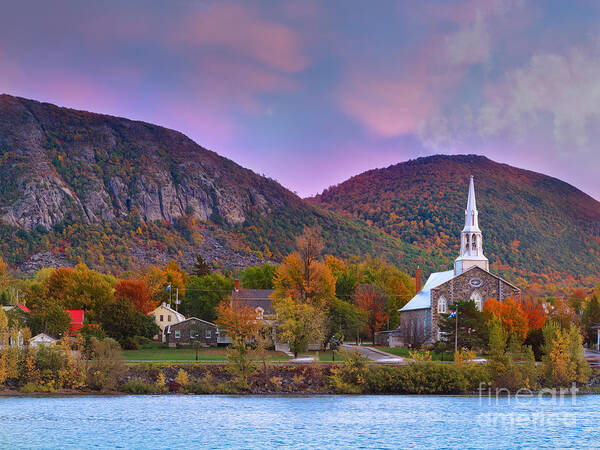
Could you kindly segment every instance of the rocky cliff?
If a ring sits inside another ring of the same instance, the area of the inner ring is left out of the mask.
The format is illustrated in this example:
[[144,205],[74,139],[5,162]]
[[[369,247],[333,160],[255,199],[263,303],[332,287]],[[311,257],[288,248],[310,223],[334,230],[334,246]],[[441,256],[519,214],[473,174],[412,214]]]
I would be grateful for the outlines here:
[[173,257],[188,265],[198,251],[221,265],[237,266],[255,263],[266,259],[277,260],[293,248],[293,238],[306,225],[320,225],[330,240],[330,252],[337,254],[371,253],[377,255],[386,254],[398,257],[407,249],[401,243],[308,204],[273,180],[258,175],[198,145],[181,133],[146,123],[69,109],[16,97],[0,95],[0,174],[3,180],[0,190],[0,236],[4,238],[0,249],[6,258],[15,264],[25,264],[26,268],[37,267],[32,261],[48,261],[49,255],[55,255],[57,261],[86,262],[91,265],[112,269],[163,261]]

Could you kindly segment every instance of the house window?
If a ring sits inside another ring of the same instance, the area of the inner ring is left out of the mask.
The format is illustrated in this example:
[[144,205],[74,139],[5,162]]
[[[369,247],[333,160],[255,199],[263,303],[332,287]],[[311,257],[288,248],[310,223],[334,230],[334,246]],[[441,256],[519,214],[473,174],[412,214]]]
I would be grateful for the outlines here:
[[255,311],[257,314],[257,318],[258,320],[262,320],[263,318],[264,309],[260,306],[256,308]]
[[210,339],[212,334],[210,329],[206,329],[206,339]]
[[167,318],[168,322],[172,321],[171,320],[171,315],[168,315]]
[[445,314],[447,313],[447,302],[445,298],[443,296],[438,299],[438,313]]
[[474,291],[471,296],[470,299],[470,300],[474,302],[477,309],[480,311],[482,310],[482,298],[479,292],[478,291]]
[[179,339],[181,337],[181,333],[180,330],[176,330],[174,333],[175,339]]
[[160,320],[159,318],[160,322],[162,322],[164,321],[164,319],[163,315],[160,315]]

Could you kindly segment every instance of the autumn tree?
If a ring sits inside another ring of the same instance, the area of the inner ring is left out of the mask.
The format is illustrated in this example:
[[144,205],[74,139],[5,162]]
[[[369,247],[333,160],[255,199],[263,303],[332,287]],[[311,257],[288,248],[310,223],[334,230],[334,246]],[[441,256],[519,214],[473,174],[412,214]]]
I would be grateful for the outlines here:
[[387,299],[386,292],[382,289],[370,284],[360,284],[356,290],[353,297],[354,304],[365,313],[366,319],[366,330],[374,343],[375,333],[381,330],[386,326],[388,321],[387,307]]
[[521,303],[521,307],[523,311],[524,311],[528,321],[528,326],[529,330],[541,330],[543,327],[547,319],[547,314],[541,302],[531,297],[524,299]]
[[68,335],[71,318],[64,308],[54,300],[43,300],[29,316],[28,325],[33,335],[41,333],[45,333],[56,338],[60,338]]
[[151,293],[148,286],[144,280],[119,280],[115,285],[115,297],[118,301],[122,299],[129,299],[135,307],[140,313],[147,314],[154,310],[155,306],[155,303],[151,301]]
[[301,353],[306,351],[310,343],[319,343],[323,342],[326,330],[326,317],[323,310],[311,304],[298,301],[288,297],[283,299],[278,299],[273,302],[273,306],[279,320],[278,329],[280,338],[289,344],[290,350],[296,357]]
[[[171,261],[162,268],[156,266],[152,266],[146,270],[142,277],[145,281],[150,289],[153,301],[157,303],[168,302],[175,291],[181,297],[185,296],[186,292],[185,287],[188,279],[188,275],[175,261]],[[169,285],[171,286],[170,290],[166,290]]]
[[526,338],[528,330],[528,319],[520,304],[512,298],[506,298],[502,303],[494,299],[490,299],[485,302],[484,307],[484,314],[489,321],[493,316],[499,319],[510,340],[516,343],[520,346]]
[[302,235],[297,238],[297,247],[298,251],[287,256],[276,271],[274,281],[274,297],[280,299],[290,297],[294,300],[312,304],[325,310],[328,302],[335,296],[335,280],[328,266],[318,260],[324,246],[319,229],[306,227]]
[[252,349],[249,342],[256,340],[261,326],[259,321],[257,312],[246,306],[237,307],[233,306],[229,300],[225,300],[218,305],[217,310],[217,318],[216,322],[221,331],[226,333],[230,337],[232,342],[227,353],[227,358],[231,362],[233,371],[236,376],[241,387],[248,388],[247,380],[254,370],[252,363]]
[[[274,284],[274,297],[280,299],[290,297],[297,301],[309,303],[324,309],[329,301],[335,296],[335,280],[328,267],[324,264],[317,261],[312,262],[308,271],[304,271],[306,265],[299,253],[292,253],[285,258],[283,262],[278,268],[275,275]],[[304,277],[308,274],[308,278]]]

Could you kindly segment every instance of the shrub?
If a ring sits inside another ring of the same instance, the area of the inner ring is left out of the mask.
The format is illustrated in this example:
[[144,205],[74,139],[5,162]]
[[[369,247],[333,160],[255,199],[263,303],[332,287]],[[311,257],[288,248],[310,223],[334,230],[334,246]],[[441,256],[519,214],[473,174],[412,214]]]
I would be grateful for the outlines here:
[[114,339],[108,338],[100,341],[95,338],[91,338],[91,342],[93,350],[92,355],[87,374],[87,384],[91,389],[102,390],[107,390],[116,389],[120,379],[125,375],[126,367],[121,351],[121,347]]
[[184,369],[180,369],[177,374],[176,381],[179,385],[184,387],[185,386],[190,383],[189,382],[189,377],[188,373]]
[[165,389],[162,389],[154,383],[147,382],[139,378],[135,378],[130,380],[119,387],[119,391],[128,393],[133,394],[156,394],[163,393]]

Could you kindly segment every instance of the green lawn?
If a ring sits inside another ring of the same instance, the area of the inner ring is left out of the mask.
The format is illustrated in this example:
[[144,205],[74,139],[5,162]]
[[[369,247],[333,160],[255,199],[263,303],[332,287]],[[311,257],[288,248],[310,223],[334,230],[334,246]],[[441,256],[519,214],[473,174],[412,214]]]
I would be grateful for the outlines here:
[[[124,350],[123,354],[126,360],[130,361],[134,360],[145,361],[192,361],[196,359],[196,350],[193,348],[169,348],[160,343],[152,343],[150,348],[141,348],[137,350]],[[199,348],[198,359],[202,361],[226,361],[226,347],[215,347],[211,348]],[[268,359],[272,361],[283,360],[287,360],[291,358],[282,352],[268,351]]]
[[[403,357],[410,358],[409,353],[410,349],[402,347],[374,347],[380,350],[394,355]],[[438,361],[442,361],[442,354],[438,353],[430,352],[432,360]],[[453,354],[446,351],[443,355],[443,361],[453,361]],[[423,351],[418,351],[418,353],[422,354],[426,353]]]

